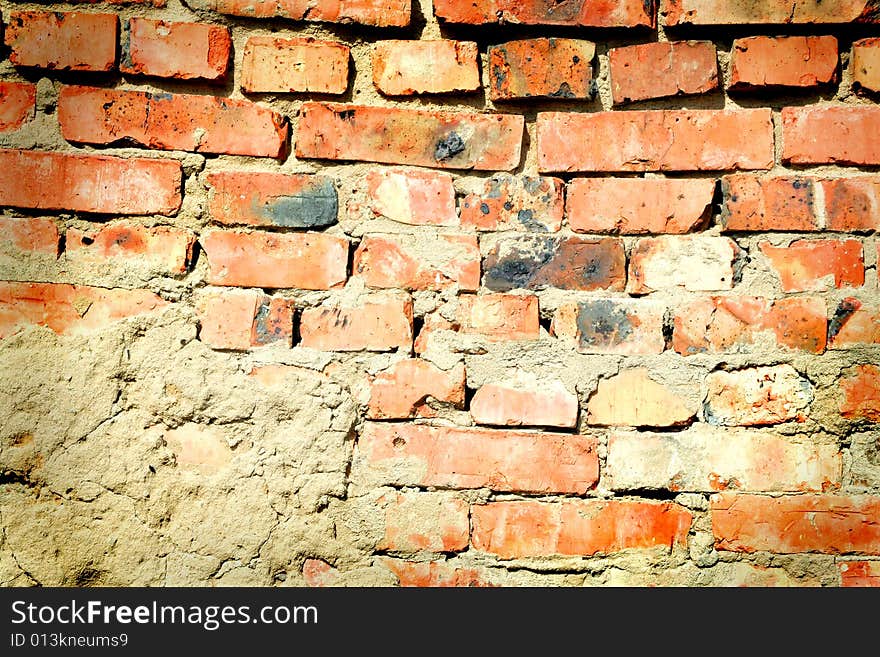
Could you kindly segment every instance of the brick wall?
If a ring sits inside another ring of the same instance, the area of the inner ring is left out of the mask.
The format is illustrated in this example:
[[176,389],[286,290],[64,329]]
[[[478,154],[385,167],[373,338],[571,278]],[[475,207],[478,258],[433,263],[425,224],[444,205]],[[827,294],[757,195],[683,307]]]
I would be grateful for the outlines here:
[[241,0],[141,0],[52,4],[1,1],[3,45],[0,72],[0,568],[1,585],[598,586],[867,586],[880,584],[880,296],[877,271],[880,213],[880,3],[870,1],[573,0],[555,3],[499,0],[248,2]]

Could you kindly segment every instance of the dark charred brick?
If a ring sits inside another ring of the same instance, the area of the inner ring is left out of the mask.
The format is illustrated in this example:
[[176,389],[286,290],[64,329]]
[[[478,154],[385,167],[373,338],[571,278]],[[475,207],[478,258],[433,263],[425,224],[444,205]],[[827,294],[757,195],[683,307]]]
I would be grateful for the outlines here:
[[663,332],[665,305],[652,300],[644,299],[601,298],[564,304],[557,309],[551,328],[552,333],[558,337],[574,337],[578,352],[585,353],[642,354],[658,354],[665,350],[665,338]]
[[853,297],[847,297],[841,301],[838,305],[829,321],[827,337],[831,342],[839,333],[855,312],[859,310],[862,306],[862,302]]
[[487,231],[508,229],[541,233],[556,232],[561,228],[564,211],[563,191],[565,183],[559,178],[497,174],[485,182],[483,192],[476,194],[470,194],[463,199],[461,206],[461,225]]
[[288,346],[292,345],[294,301],[277,297],[264,297],[258,306],[254,318],[252,330],[252,344],[256,346],[269,344],[283,339]]

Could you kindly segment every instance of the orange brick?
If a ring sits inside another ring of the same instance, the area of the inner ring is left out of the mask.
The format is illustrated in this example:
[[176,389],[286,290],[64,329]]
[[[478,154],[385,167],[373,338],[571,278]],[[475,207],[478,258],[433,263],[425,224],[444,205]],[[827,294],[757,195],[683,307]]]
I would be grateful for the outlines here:
[[557,503],[528,500],[491,503],[472,507],[473,545],[476,550],[495,554],[504,559],[561,555],[586,556],[597,554],[610,554],[628,549],[643,549],[657,547],[669,550],[671,546],[685,546],[692,519],[690,512],[677,504],[618,500],[567,500]]
[[175,214],[180,207],[182,174],[179,162],[172,160],[133,158],[126,159],[99,155],[72,155],[49,152],[0,149],[0,205],[33,209],[64,210],[122,215]]
[[278,297],[271,297],[254,290],[225,290],[207,289],[200,294],[197,300],[197,310],[200,324],[199,339],[215,349],[246,350],[252,347],[282,342],[288,347],[292,346],[294,301]]
[[283,39],[271,37],[250,37],[245,45],[242,63],[242,76],[241,87],[243,91],[255,93],[278,92],[302,92],[336,94],[343,94],[348,87],[350,48],[344,44],[307,37],[292,39]]
[[716,425],[741,425],[745,426],[777,424],[802,417],[813,398],[812,386],[809,380],[801,376],[790,364],[751,368],[729,371],[719,370],[711,372],[706,378],[707,393],[703,408],[706,422]]
[[70,142],[108,145],[126,139],[145,147],[157,149],[260,156],[278,158],[284,156],[289,129],[285,117],[250,101],[217,98],[212,96],[124,91],[91,87],[63,86],[59,95],[58,116],[64,138]]
[[841,587],[880,587],[880,561],[847,561],[838,564],[841,580]]
[[863,89],[875,92],[880,91],[880,38],[872,37],[853,42],[851,62],[854,88]]
[[457,235],[397,235],[365,236],[354,253],[353,274],[362,278],[367,286],[378,288],[397,288],[409,290],[442,290],[454,286],[465,291],[475,291],[480,285],[480,250],[475,236]]
[[538,339],[540,330],[538,297],[532,295],[522,295],[500,294],[463,295],[458,298],[457,317],[462,333],[479,334],[491,341],[505,341]]
[[839,407],[840,415],[848,419],[855,420],[864,419],[870,422],[880,422],[880,368],[874,365],[866,365],[853,366],[840,378],[839,383],[842,397]]
[[353,480],[373,484],[432,486],[461,489],[488,488],[494,491],[583,494],[594,486],[599,475],[596,438],[566,434],[534,433],[481,429],[374,423],[367,423],[358,441]]
[[26,11],[13,11],[8,14],[8,24],[4,35],[5,43],[11,50],[8,58],[15,66],[36,67],[57,70],[84,71],[110,71],[116,67],[116,45],[119,28],[118,17],[114,14],[99,14]]
[[483,114],[307,102],[303,104],[296,141],[296,157],[338,160],[357,160],[385,163],[457,169],[510,170],[519,165],[525,118],[521,115]]
[[412,346],[412,301],[409,296],[399,295],[366,296],[355,307],[340,307],[327,304],[303,310],[300,321],[301,346],[327,351],[387,351],[396,350],[409,353]]
[[343,285],[347,278],[346,269],[347,265],[348,243],[346,239],[319,233],[284,233],[219,231],[215,230],[204,233],[200,240],[209,261],[208,283],[215,285],[233,285],[245,287],[276,288],[294,288],[312,290],[329,289]]
[[107,225],[99,226],[87,231],[72,227],[66,231],[66,260],[76,262],[99,262],[103,260],[135,261],[149,265],[157,270],[170,274],[181,274],[187,271],[196,237],[188,231],[165,227],[148,228],[134,223],[122,221]]
[[667,307],[663,304],[649,299],[597,298],[579,302],[562,304],[557,309],[551,325],[551,333],[557,337],[572,340],[577,350],[582,353],[598,353],[627,355],[640,354],[659,354],[665,350],[665,341],[663,333],[663,317]]
[[415,353],[421,355],[427,352],[431,347],[435,337],[439,331],[447,331],[456,332],[461,328],[460,325],[445,319],[436,311],[425,314],[423,320],[423,324],[414,341],[414,349]]
[[741,252],[738,246],[730,238],[702,235],[664,236],[640,239],[633,248],[630,257],[627,291],[632,294],[645,294],[660,289],[682,287],[691,291],[707,291],[732,289],[734,282],[734,267]]
[[880,498],[872,496],[802,495],[775,498],[758,495],[720,493],[712,496],[709,504],[716,549],[743,552],[765,551],[786,554],[813,552],[829,554],[844,554],[853,553],[880,554],[880,525],[876,522],[880,514]]
[[228,15],[250,18],[268,18],[277,17],[297,21],[344,23],[355,23],[383,27],[402,27],[410,24],[411,10],[411,0],[312,0],[306,3],[299,0],[193,0],[192,8],[205,9]]
[[722,176],[721,183],[723,198],[720,221],[724,231],[813,231],[819,229],[816,206],[817,200],[816,179],[808,177],[795,176],[773,177],[761,177],[745,174]]
[[452,175],[445,173],[415,169],[374,169],[367,173],[366,180],[370,208],[374,214],[402,223],[413,225],[455,226],[459,224]]
[[778,37],[756,36],[734,40],[731,53],[731,75],[728,90],[756,89],[770,87],[787,87],[804,88],[830,84],[837,81],[838,53],[838,42],[834,36],[794,36]]
[[485,576],[481,569],[452,567],[443,562],[413,562],[387,558],[381,560],[398,579],[399,586],[406,587],[436,588],[441,587],[489,587],[494,586]]
[[7,132],[16,130],[34,118],[36,98],[36,86],[29,83],[18,82],[0,81],[0,132]]
[[[732,111],[710,110],[655,110],[583,113],[539,112],[537,119],[538,168],[542,172],[685,171],[743,169],[770,169],[774,160],[774,143],[770,109],[750,109]],[[572,135],[589,134],[590,140],[572,139]]]
[[564,182],[559,178],[502,174],[496,174],[485,181],[482,193],[466,195],[461,204],[461,224],[482,231],[513,230],[540,232],[556,232],[560,230],[564,212],[564,202],[563,198]]
[[563,7],[541,0],[434,0],[434,14],[442,22],[479,25],[498,23],[504,23],[531,25],[563,25],[593,27],[655,27],[656,17],[652,3],[647,3],[642,0],[618,0],[611,4],[604,0],[572,0]]
[[449,494],[425,492],[401,494],[396,492],[387,494],[378,500],[377,504],[384,512],[385,534],[375,549],[403,552],[431,551],[444,553],[461,551],[467,548],[469,541],[469,507],[465,501]]
[[485,384],[478,389],[471,400],[470,409],[471,414],[477,424],[501,426],[525,426],[571,428],[576,426],[578,411],[578,400],[576,394],[569,391],[560,380],[539,380],[528,377],[516,377],[510,381]]
[[488,60],[489,96],[492,101],[534,97],[560,99],[594,99],[598,92],[592,80],[592,61],[595,55],[595,44],[589,41],[558,38],[538,38],[508,42],[488,48],[487,56]]
[[762,340],[768,340],[780,348],[817,353],[824,351],[826,342],[827,320],[825,302],[817,297],[800,297],[775,300],[744,296],[740,297],[711,297],[697,300],[676,309],[672,345],[679,354],[688,355],[699,353],[722,353],[732,351],[752,352],[760,348]]
[[696,410],[693,404],[688,402],[665,386],[651,378],[647,370],[642,368],[624,370],[612,377],[600,380],[594,394],[589,398],[587,424],[594,425],[616,426],[621,425],[663,427],[685,424],[695,416]]
[[880,164],[880,146],[873,137],[880,129],[880,107],[864,106],[829,105],[825,106],[786,107],[781,110],[783,136],[783,146],[782,159],[784,164],[826,164],[867,165]]
[[814,0],[763,0],[759,2],[743,2],[739,0],[661,0],[660,13],[666,17],[666,26],[689,25],[726,25],[749,24],[781,25],[796,24],[820,24],[861,22],[874,23],[879,21],[873,0],[843,0],[830,4]]
[[880,177],[873,175],[823,180],[822,185],[824,193],[826,226],[828,230],[839,231],[861,231],[880,230]]
[[849,346],[860,344],[880,344],[880,310],[875,306],[864,307],[862,302],[858,299],[853,297],[847,297],[840,302],[830,318],[828,332],[828,348],[845,348]]
[[779,278],[783,292],[824,291],[834,288],[863,286],[865,282],[865,271],[862,252],[862,243],[856,240],[797,240],[786,246],[774,246],[767,242],[758,243],[760,250],[767,257],[774,272]]
[[715,185],[712,179],[610,178],[577,178],[570,181],[566,191],[566,212],[571,229],[579,232],[633,234],[656,233],[685,233],[702,227],[707,221],[710,214]]
[[214,222],[229,225],[241,224],[257,226],[276,226],[290,228],[314,228],[328,226],[337,223],[338,207],[338,195],[332,179],[323,175],[301,174],[285,174],[272,172],[230,171],[210,172],[205,178],[210,191],[208,211]]
[[123,38],[120,68],[122,73],[181,79],[223,80],[227,75],[232,47],[229,28],[201,23],[175,22],[142,18],[131,18],[128,24],[128,39]]
[[480,88],[479,55],[477,42],[445,40],[389,40],[378,42],[374,48],[372,58],[373,82],[377,89],[384,94],[393,96],[475,91]]
[[60,243],[58,228],[54,220],[47,218],[8,217],[0,216],[0,252],[12,253],[17,252],[27,252],[58,256]]
[[0,282],[0,338],[8,337],[28,326],[44,326],[59,334],[82,335],[100,330],[114,323],[130,317],[155,313],[167,307],[168,303],[152,292],[145,290],[110,289],[62,284]]
[[413,417],[434,417],[436,413],[427,402],[431,399],[462,409],[465,399],[465,369],[463,364],[459,363],[450,370],[442,370],[428,361],[417,359],[407,359],[394,364],[391,368],[372,377],[370,381],[367,417],[371,419],[403,419]]
[[339,581],[339,571],[328,563],[319,559],[308,558],[304,561],[302,572],[303,577],[307,586],[316,588],[337,586]]
[[717,89],[719,85],[716,47],[711,41],[672,41],[650,43],[609,49],[608,53],[610,70],[612,98],[615,105],[650,99],[684,95],[702,94]]

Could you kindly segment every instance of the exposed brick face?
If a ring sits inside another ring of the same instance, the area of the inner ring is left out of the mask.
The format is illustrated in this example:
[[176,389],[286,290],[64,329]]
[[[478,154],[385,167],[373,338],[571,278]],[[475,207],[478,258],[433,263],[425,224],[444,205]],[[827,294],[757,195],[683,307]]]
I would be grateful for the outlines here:
[[490,47],[488,53],[489,96],[493,100],[499,100],[538,97],[561,99],[591,99],[598,93],[592,82],[592,62],[595,55],[595,43],[588,41],[569,39],[538,39],[513,41]]
[[481,193],[468,194],[461,202],[461,225],[482,231],[513,230],[533,232],[555,232],[561,229],[564,211],[564,182],[558,178],[496,174],[485,182]]
[[827,289],[846,287],[861,287],[865,281],[865,273],[861,241],[853,240],[832,240],[814,241],[798,240],[786,246],[775,246],[766,242],[759,243],[760,251],[766,256],[779,279],[783,292],[823,291]]
[[832,7],[808,0],[791,1],[787,0],[769,0],[757,3],[745,3],[738,0],[660,0],[660,13],[665,16],[667,26],[688,25],[723,25],[756,24],[784,25],[791,24],[828,24],[858,22],[873,23],[879,21],[872,0],[843,0]]
[[838,56],[837,38],[831,36],[813,37],[792,36],[788,37],[748,37],[734,40],[732,50],[730,88],[736,90],[775,87],[805,88],[831,84],[837,80]]
[[414,169],[372,169],[365,177],[369,206],[375,216],[387,218],[404,224],[419,225],[454,226],[459,224],[459,219],[456,207],[456,195],[451,174]]
[[639,239],[630,256],[628,291],[634,294],[645,294],[658,289],[681,287],[693,291],[706,291],[732,289],[734,282],[734,264],[739,252],[737,245],[729,238],[701,236],[667,236]]
[[343,2],[336,0],[318,0],[308,3],[302,3],[295,0],[284,0],[280,2],[273,0],[194,0],[194,7],[208,9],[232,16],[242,16],[250,18],[267,18],[278,17],[298,21],[337,23],[357,23],[370,26],[385,27],[400,27],[409,25],[411,16],[411,3],[407,0],[350,0]]
[[345,307],[326,304],[321,306],[304,310],[301,316],[300,330],[302,346],[327,351],[403,351],[408,353],[412,346],[413,332],[412,299],[401,295],[390,294],[364,298],[354,307]]
[[228,28],[206,24],[132,18],[128,23],[128,41],[124,45],[120,69],[122,73],[181,79],[223,80],[228,72],[232,47],[231,37]]
[[407,359],[397,363],[387,370],[379,373],[371,378],[367,417],[374,419],[403,419],[413,417],[434,417],[436,413],[428,401],[433,400],[442,404],[449,404],[460,408],[464,406],[465,396],[465,368],[460,362],[450,370],[445,371],[427,361],[419,359]]
[[718,70],[716,49],[713,43],[708,41],[670,41],[615,48],[610,49],[608,54],[610,67],[612,95],[614,104],[624,104],[630,102],[681,95],[692,95],[706,93],[718,88]]
[[36,97],[36,88],[34,84],[0,81],[0,133],[16,130],[34,118]]
[[568,428],[574,428],[577,420],[578,410],[578,400],[576,395],[569,391],[559,380],[532,381],[513,380],[509,382],[485,384],[478,389],[471,400],[471,413],[478,424],[503,426],[538,426]]
[[653,8],[641,0],[623,0],[610,5],[602,0],[575,0],[567,4],[564,11],[557,13],[553,6],[538,0],[435,0],[434,13],[443,22],[479,25],[498,22],[531,25],[559,25],[597,27],[652,27],[656,24]]
[[872,106],[847,107],[842,106],[786,107],[781,112],[783,135],[783,162],[789,164],[816,164],[871,165],[880,164],[880,146],[871,138],[880,127],[880,107]]
[[420,41],[391,40],[378,42],[374,47],[372,60],[374,85],[382,93],[390,96],[475,91],[480,87],[479,53],[476,43],[446,40]]
[[801,418],[813,398],[812,384],[790,365],[777,365],[728,371],[720,370],[710,373],[706,380],[707,394],[703,409],[705,418],[710,424],[751,426],[776,424]]
[[5,44],[11,49],[10,61],[17,66],[57,70],[102,72],[114,69],[116,65],[116,45],[120,23],[116,14],[71,13],[24,11],[12,11],[9,15],[4,37]]
[[589,399],[587,406],[588,411],[587,422],[592,425],[621,426],[619,425],[662,427],[681,425],[687,423],[697,413],[694,405],[662,384],[654,380],[643,367],[625,370],[614,376],[600,381],[595,392]]
[[880,368],[874,365],[858,365],[845,372],[839,382],[841,394],[841,400],[839,406],[840,415],[845,418],[855,420],[867,420],[871,422],[880,422]]
[[172,275],[185,273],[189,264],[195,239],[194,235],[186,231],[162,227],[148,228],[128,222],[118,222],[113,224],[101,226],[94,230],[83,230],[76,228],[70,228],[65,232],[66,254],[68,261],[89,261],[98,263],[105,260],[132,261],[150,266],[156,270]]
[[597,298],[580,302],[563,304],[556,310],[551,328],[554,335],[574,342],[576,349],[582,353],[617,354],[658,354],[664,352],[663,318],[667,307],[656,301],[613,298]]
[[348,86],[350,49],[346,44],[309,38],[287,39],[268,37],[251,37],[245,45],[242,66],[242,90],[249,93],[294,92],[310,92],[332,94],[343,94]]
[[491,341],[536,339],[539,335],[539,306],[537,297],[530,295],[499,294],[464,295],[459,298],[457,317],[462,332],[481,335]]
[[861,89],[873,92],[880,91],[880,38],[874,37],[859,40],[853,43],[852,58],[851,62],[854,85]]
[[279,342],[292,346],[294,302],[278,297],[274,298],[252,290],[207,290],[199,297],[198,308],[200,327],[200,340],[216,349],[245,350],[255,347]]

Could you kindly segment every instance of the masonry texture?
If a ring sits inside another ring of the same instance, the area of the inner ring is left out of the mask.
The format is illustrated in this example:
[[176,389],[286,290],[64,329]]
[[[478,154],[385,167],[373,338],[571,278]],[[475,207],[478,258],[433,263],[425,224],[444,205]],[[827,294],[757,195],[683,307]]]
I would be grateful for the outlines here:
[[350,1],[146,0],[68,3],[0,1],[0,586],[879,586],[880,576],[880,295],[877,272],[880,218],[880,3],[867,0],[618,0],[355,0]]

